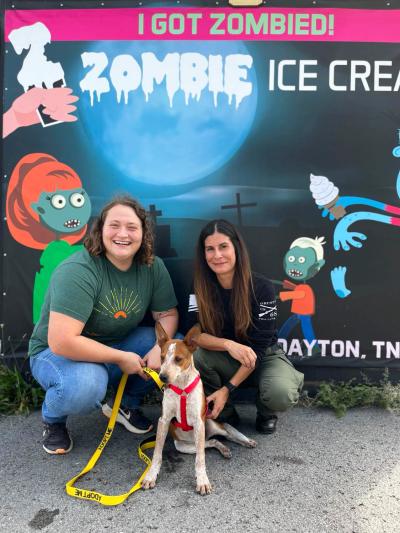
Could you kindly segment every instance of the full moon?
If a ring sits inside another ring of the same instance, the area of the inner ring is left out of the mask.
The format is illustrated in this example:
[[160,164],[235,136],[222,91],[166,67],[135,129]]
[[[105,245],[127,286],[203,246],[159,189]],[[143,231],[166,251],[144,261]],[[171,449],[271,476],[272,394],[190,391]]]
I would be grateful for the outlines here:
[[[254,120],[257,103],[257,80],[253,69],[248,69],[247,81],[252,83],[252,93],[236,107],[235,96],[230,103],[227,95],[222,92],[218,94],[217,105],[214,104],[214,94],[205,86],[199,99],[190,97],[186,105],[183,91],[177,90],[171,107],[164,81],[155,86],[147,101],[141,87],[129,93],[127,104],[122,97],[118,104],[116,91],[110,82],[110,92],[102,95],[99,103],[95,100],[92,107],[87,92],[81,96],[81,120],[99,156],[104,158],[128,179],[148,184],[161,185],[179,185],[194,182],[205,177],[219,168],[235,154],[246,138]],[[110,81],[109,70],[113,60],[118,54],[130,54],[141,65],[141,53],[152,51],[161,62],[168,53],[179,53],[196,52],[205,56],[220,55],[224,58],[230,54],[249,54],[242,42],[170,41],[116,42],[103,42],[92,44],[91,52],[103,52],[107,55],[109,64],[101,75]]]

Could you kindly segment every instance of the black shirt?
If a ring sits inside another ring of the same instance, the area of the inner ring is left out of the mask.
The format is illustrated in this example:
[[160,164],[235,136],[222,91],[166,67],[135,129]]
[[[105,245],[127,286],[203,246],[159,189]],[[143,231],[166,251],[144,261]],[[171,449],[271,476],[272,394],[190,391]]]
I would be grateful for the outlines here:
[[[264,353],[267,348],[277,343],[276,323],[277,315],[277,308],[274,289],[272,283],[262,275],[257,273],[252,273],[254,292],[251,296],[251,303],[252,323],[246,332],[247,336],[247,340],[238,340],[235,334],[232,310],[230,305],[232,289],[224,289],[217,283],[215,286],[219,294],[223,307],[223,318],[224,322],[221,334],[221,338],[232,340],[251,347],[258,356]],[[198,309],[195,294],[189,295],[188,319],[188,323],[193,326],[198,320]]]

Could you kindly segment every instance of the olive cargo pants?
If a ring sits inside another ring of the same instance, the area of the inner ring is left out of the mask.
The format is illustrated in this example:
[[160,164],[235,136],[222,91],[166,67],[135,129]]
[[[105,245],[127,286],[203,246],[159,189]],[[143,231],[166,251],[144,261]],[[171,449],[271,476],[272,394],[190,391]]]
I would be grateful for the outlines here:
[[[273,414],[277,411],[284,411],[296,404],[304,382],[304,377],[302,373],[296,370],[279,345],[275,345],[267,349],[266,353],[262,356],[254,371],[239,387],[257,387],[257,393],[256,405],[258,415],[264,417]],[[230,356],[229,352],[206,350],[199,347],[194,354],[195,365],[200,373],[206,396],[211,394],[223,386],[236,372],[240,366],[239,362]],[[220,416],[222,420],[233,413],[233,404],[229,399]]]

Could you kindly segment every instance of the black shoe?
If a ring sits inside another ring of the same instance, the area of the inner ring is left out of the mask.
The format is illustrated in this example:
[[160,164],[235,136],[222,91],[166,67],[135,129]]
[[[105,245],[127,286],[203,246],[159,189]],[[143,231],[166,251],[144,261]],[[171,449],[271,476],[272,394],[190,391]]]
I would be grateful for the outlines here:
[[257,414],[256,423],[256,429],[259,433],[266,434],[271,434],[275,432],[276,430],[277,421],[278,419],[276,415],[271,415],[266,417],[258,415]]
[[[116,421],[121,424],[129,431],[136,434],[141,434],[149,432],[153,429],[153,425],[149,419],[143,415],[142,411],[138,408],[132,409],[124,408],[120,406]],[[112,409],[106,402],[102,407],[102,411],[105,416],[109,418],[111,417]]]
[[44,423],[43,440],[43,448],[47,453],[52,454],[65,454],[71,451],[73,446],[73,442],[67,429],[65,423],[56,423],[52,424]]

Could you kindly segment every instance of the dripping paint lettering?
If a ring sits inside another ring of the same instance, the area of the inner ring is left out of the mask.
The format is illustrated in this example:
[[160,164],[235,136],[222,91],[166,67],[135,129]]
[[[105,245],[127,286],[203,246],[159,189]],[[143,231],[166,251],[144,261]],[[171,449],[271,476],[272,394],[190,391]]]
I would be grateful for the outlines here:
[[99,103],[102,95],[111,91],[110,81],[115,90],[118,103],[123,98],[124,104],[128,103],[129,93],[141,89],[147,102],[154,89],[154,83],[161,84],[165,79],[165,86],[171,108],[173,104],[173,98],[179,89],[184,92],[186,106],[191,98],[199,100],[203,90],[207,88],[214,95],[214,105],[218,106],[218,96],[221,92],[227,96],[230,105],[235,97],[235,107],[238,108],[242,100],[252,93],[252,83],[248,80],[248,70],[252,67],[253,61],[252,56],[245,54],[229,54],[224,59],[222,55],[211,55],[207,57],[199,53],[168,53],[161,61],[153,52],[141,53],[141,65],[132,55],[122,54],[114,57],[109,72],[109,79],[103,75],[109,62],[107,55],[103,52],[85,52],[81,55],[83,68],[91,68],[80,82],[81,91],[89,93],[91,105],[95,102],[95,95]]

